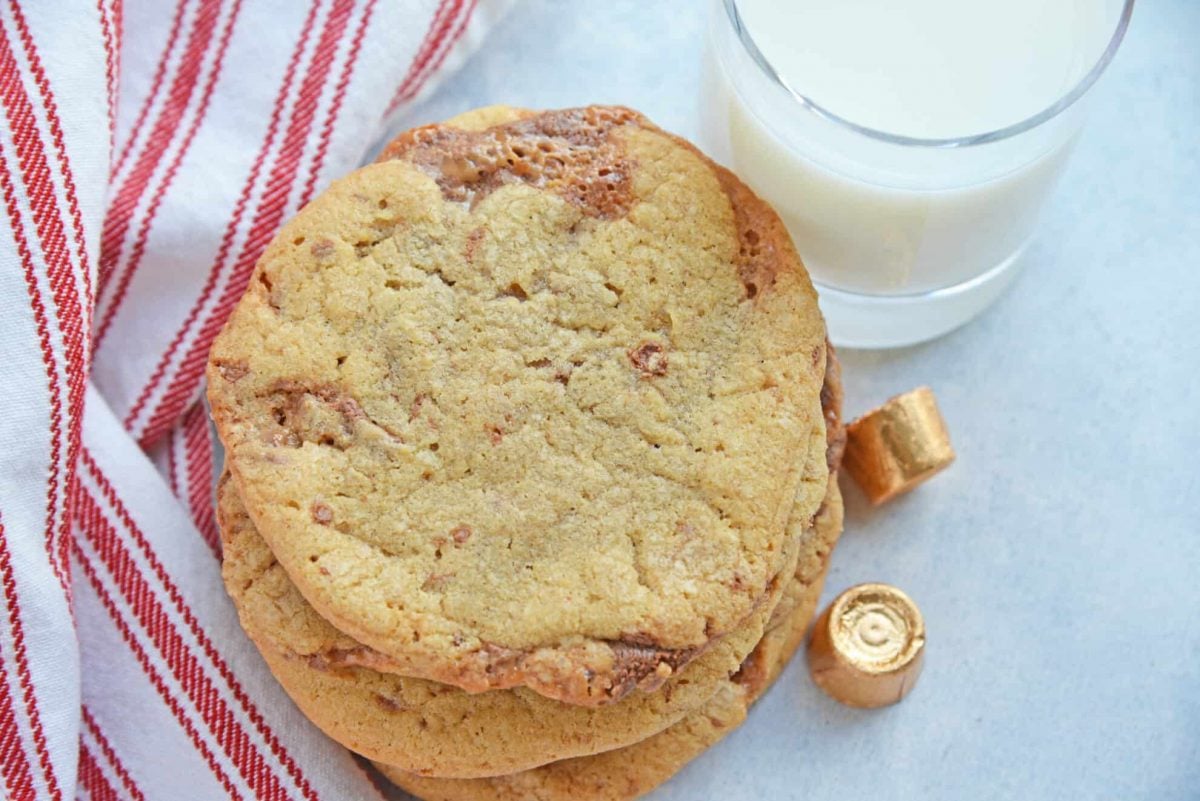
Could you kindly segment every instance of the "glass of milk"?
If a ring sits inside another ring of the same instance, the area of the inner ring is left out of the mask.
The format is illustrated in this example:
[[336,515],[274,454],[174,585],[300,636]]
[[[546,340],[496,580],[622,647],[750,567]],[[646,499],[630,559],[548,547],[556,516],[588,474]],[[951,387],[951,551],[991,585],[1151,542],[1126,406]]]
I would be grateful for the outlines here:
[[1131,19],[1133,0],[713,0],[702,128],[708,148],[778,210],[817,286],[835,345],[869,348],[895,347],[933,339],[969,321],[997,298],[1013,279],[1033,234],[1041,204],[1054,185],[1082,122],[1085,97],[1113,56]]

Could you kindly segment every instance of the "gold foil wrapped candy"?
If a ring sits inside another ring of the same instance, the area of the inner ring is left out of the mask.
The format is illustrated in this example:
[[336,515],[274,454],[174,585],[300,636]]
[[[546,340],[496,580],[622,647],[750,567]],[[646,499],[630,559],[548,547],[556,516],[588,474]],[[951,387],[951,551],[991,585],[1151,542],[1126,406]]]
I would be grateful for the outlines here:
[[914,602],[899,589],[885,584],[863,584],[851,588],[839,595],[817,620],[808,649],[809,668],[814,681],[830,696],[843,703],[857,707],[874,708],[897,703],[913,688],[922,668],[925,640],[925,631],[922,617]]
[[849,424],[846,429],[847,439],[843,464],[873,504],[880,504],[912,489],[949,465],[956,458],[946,428],[931,388],[920,387],[893,398]]

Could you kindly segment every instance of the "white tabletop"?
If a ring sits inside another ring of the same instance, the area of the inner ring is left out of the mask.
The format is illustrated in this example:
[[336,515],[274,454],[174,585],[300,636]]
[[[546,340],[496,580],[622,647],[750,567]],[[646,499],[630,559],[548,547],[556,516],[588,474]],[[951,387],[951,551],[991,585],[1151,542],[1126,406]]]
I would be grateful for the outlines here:
[[[854,711],[823,696],[810,682],[800,656],[741,728],[652,796],[657,801],[796,799],[1200,799],[1200,1],[1142,0],[1056,196],[1050,202],[1026,269],[1011,292],[977,322],[933,344],[892,352],[843,352],[849,417],[916,384],[933,385],[960,456],[952,469],[906,498],[872,511],[846,478],[848,520],[827,581],[825,599],[852,584],[877,579],[903,587],[921,605],[928,627],[927,663],[920,684],[905,702],[881,711]],[[635,106],[664,127],[688,136],[696,134],[705,2],[608,0],[604,3],[527,0],[515,9],[472,61],[409,117],[413,123],[435,120],[474,106],[501,102],[545,108],[606,102]]]

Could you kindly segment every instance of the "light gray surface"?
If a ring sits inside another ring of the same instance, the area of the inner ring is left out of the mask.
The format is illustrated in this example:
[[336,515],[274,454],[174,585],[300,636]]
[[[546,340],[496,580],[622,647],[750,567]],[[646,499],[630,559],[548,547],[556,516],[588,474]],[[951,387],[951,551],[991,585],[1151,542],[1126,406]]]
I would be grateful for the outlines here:
[[[873,512],[849,484],[847,529],[834,558],[825,596],[865,580],[891,581],[914,596],[926,616],[929,638],[926,672],[910,699],[885,711],[859,712],[827,700],[810,682],[800,657],[743,727],[652,796],[659,801],[795,799],[1199,799],[1200,789],[1200,3],[1195,0],[1143,0],[1055,199],[1051,200],[1028,268],[1011,293],[976,323],[933,344],[895,352],[843,352],[849,414],[857,414],[894,393],[928,382],[938,394],[960,457],[952,470],[905,499]],[[474,106],[502,102],[539,108],[614,101],[640,108],[667,129],[695,135],[704,6],[703,2],[527,2],[519,5],[470,64],[408,118],[414,123],[438,119]]]

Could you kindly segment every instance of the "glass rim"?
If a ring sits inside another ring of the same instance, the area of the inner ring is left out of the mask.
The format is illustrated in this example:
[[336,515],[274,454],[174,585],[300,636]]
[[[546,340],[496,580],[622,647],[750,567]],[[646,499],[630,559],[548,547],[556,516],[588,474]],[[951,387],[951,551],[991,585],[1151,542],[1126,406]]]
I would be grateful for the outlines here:
[[944,138],[910,137],[859,124],[833,112],[797,90],[784,79],[760,50],[743,21],[737,6],[737,0],[722,0],[729,20],[740,42],[760,70],[774,83],[784,90],[803,108],[820,118],[864,136],[887,143],[908,146],[934,148],[957,148],[981,145],[1008,139],[1037,127],[1055,117],[1076,103],[1096,82],[1112,60],[1124,37],[1130,22],[1135,0],[1124,0],[1118,21],[1105,49],[1096,62],[1074,87],[1061,96],[1053,103],[1040,111],[1015,123],[983,133]]

